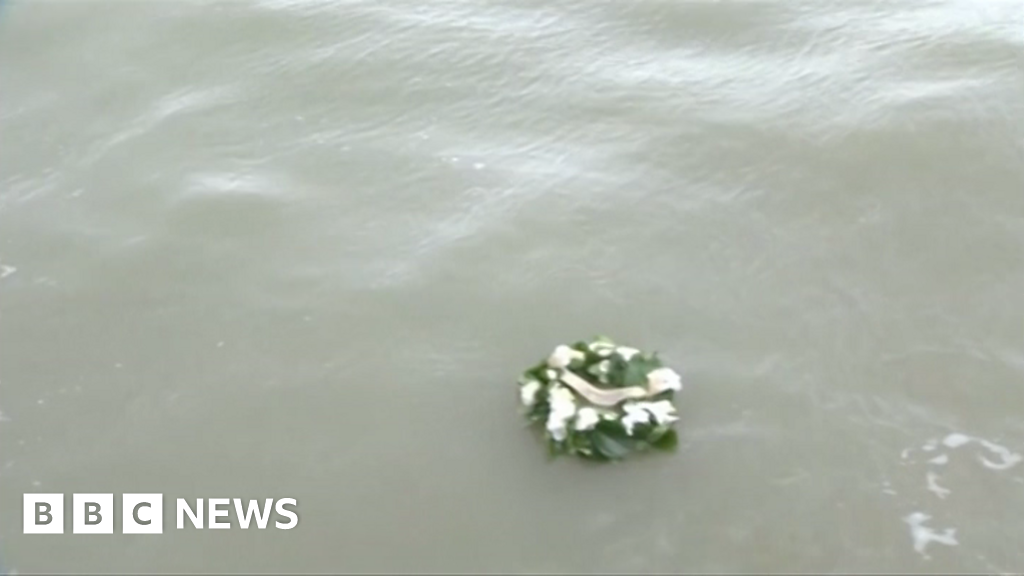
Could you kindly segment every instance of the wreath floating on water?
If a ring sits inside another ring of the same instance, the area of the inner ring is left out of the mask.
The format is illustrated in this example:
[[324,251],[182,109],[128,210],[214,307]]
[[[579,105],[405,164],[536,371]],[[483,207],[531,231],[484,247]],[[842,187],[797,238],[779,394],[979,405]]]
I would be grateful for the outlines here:
[[519,380],[520,397],[525,417],[532,423],[543,423],[551,456],[566,454],[597,460],[619,460],[633,452],[653,448],[671,450],[678,444],[673,424],[678,418],[673,401],[674,393],[682,389],[680,375],[670,368],[663,366],[657,354],[617,345],[608,338],[599,337],[591,341],[558,346],[548,359],[525,371]]

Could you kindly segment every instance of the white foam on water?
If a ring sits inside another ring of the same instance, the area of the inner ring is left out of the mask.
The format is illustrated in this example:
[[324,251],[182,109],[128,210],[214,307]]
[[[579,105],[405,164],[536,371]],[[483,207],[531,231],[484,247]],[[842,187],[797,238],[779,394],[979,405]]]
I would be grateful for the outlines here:
[[290,188],[279,178],[271,174],[227,172],[204,172],[190,175],[183,189],[183,195],[190,197],[235,197],[272,198],[279,197],[287,193]]
[[928,472],[926,477],[927,483],[927,489],[935,494],[941,499],[945,499],[952,491],[938,484],[939,476],[934,472]]
[[[978,461],[987,468],[995,470],[1008,470],[1024,461],[1024,456],[1011,450],[1005,446],[980,438],[976,438],[960,433],[950,433],[942,440],[942,444],[951,449],[956,449],[972,442],[977,443],[993,454],[999,457],[998,462],[981,455],[978,456]],[[929,463],[937,465],[946,465],[949,461],[948,455],[943,454],[930,459]],[[934,450],[936,445],[934,440],[930,440],[921,448],[926,451]],[[903,451],[902,457],[905,459],[909,449]]]
[[983,456],[978,457],[979,460],[985,467],[996,470],[1007,470],[1019,464],[1022,460],[1021,454],[1015,453],[1003,446],[980,438],[978,442],[985,448],[999,456],[1001,461],[997,463],[990,460]]
[[948,528],[939,533],[923,524],[930,520],[931,516],[922,512],[915,512],[903,518],[903,519],[910,527],[914,550],[927,559],[931,559],[926,551],[929,544],[934,543],[950,546],[956,546],[959,544],[956,538],[956,528]]
[[[1024,462],[1024,455],[1014,452],[1007,447],[991,441],[957,432],[948,434],[940,440],[930,439],[920,448],[925,452],[933,452],[932,457],[926,461],[931,466],[945,466],[951,462],[952,455],[944,450],[936,454],[933,453],[943,447],[954,450],[972,443],[979,445],[975,458],[980,464],[989,469],[1001,471],[1010,469]],[[936,530],[924,525],[933,518],[924,512],[914,512],[902,519],[910,527],[914,550],[926,559],[931,559],[926,550],[930,544],[936,543],[948,546],[959,546],[955,528]],[[935,468],[926,471],[926,489],[943,501],[952,494],[952,490],[940,484],[941,477]],[[883,484],[883,493],[888,494],[893,493],[887,481]],[[1013,481],[1024,485],[1024,478],[1015,475]],[[911,449],[907,449],[902,452],[902,458],[906,458]]]
[[13,274],[17,271],[16,267],[8,265],[0,265],[0,279],[4,278]]
[[955,449],[972,441],[971,437],[970,437],[960,433],[951,433],[944,438],[942,442],[945,446]]
[[901,459],[905,460],[906,459],[908,458],[910,453],[912,449],[910,448],[905,448],[901,453]]
[[890,482],[887,480],[883,482],[882,486],[883,488],[881,493],[894,496],[898,494],[892,487]]

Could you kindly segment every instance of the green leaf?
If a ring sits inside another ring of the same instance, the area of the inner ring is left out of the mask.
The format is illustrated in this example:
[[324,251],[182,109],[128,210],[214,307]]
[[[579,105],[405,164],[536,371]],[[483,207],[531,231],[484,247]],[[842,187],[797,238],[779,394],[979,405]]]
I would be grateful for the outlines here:
[[538,422],[546,420],[550,412],[550,404],[545,400],[539,401],[527,411],[526,415],[527,419],[533,422]]
[[524,372],[525,377],[532,380],[538,380],[545,383],[547,380],[545,374],[547,367],[546,362],[542,362]]
[[671,390],[666,390],[649,398],[649,401],[654,402],[665,400],[669,400],[671,401],[674,397],[674,392]]
[[594,446],[604,457],[614,460],[623,458],[630,452],[636,449],[635,440],[627,435],[621,424],[615,421],[603,420],[597,424],[591,434],[591,438]]
[[626,365],[626,368],[623,372],[623,387],[638,386],[644,386],[647,382],[647,372],[641,364],[640,362],[632,362]]
[[605,457],[612,460],[622,459],[631,451],[630,446],[620,440],[600,431],[595,431],[592,437],[596,449]]
[[651,361],[640,358],[634,357],[625,367],[622,378],[622,385],[625,387],[639,386],[643,387],[647,385],[647,373],[654,369]]
[[549,459],[555,459],[562,455],[566,452],[564,444],[554,441],[553,439],[547,438],[548,451],[548,455]]
[[678,436],[675,430],[670,429],[651,443],[652,446],[661,450],[671,451],[676,449],[678,445]]

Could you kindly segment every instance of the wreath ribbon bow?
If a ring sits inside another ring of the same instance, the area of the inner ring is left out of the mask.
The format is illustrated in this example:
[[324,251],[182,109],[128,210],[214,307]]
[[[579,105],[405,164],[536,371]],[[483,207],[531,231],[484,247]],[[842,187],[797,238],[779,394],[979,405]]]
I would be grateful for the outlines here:
[[574,390],[594,405],[605,407],[612,407],[626,400],[645,398],[656,395],[662,390],[655,390],[654,382],[649,383],[648,389],[638,386],[623,388],[608,389],[598,388],[584,379],[565,369],[560,375],[559,380]]

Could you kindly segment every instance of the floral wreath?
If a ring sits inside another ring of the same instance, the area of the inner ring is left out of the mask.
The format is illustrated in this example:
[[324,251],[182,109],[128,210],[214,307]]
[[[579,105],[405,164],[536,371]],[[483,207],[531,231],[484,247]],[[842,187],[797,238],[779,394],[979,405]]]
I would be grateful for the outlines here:
[[525,417],[532,423],[544,423],[545,435],[551,455],[569,454],[596,460],[619,460],[632,452],[654,448],[669,450],[676,448],[677,437],[672,425],[678,418],[673,401],[674,393],[682,389],[681,377],[674,370],[663,366],[656,353],[646,353],[636,349],[617,345],[608,338],[598,337],[591,341],[557,346],[548,359],[525,371],[519,379],[519,391]]

